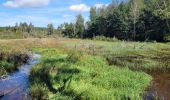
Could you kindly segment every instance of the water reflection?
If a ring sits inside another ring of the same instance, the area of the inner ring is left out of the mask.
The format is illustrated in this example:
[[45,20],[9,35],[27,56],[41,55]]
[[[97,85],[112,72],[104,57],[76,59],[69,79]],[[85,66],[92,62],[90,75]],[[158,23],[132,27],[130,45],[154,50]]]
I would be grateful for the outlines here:
[[149,90],[145,99],[146,100],[170,100],[170,72],[153,72],[155,73],[150,73],[151,76],[152,74],[153,80],[152,85]]
[[34,54],[33,55],[32,59],[30,59],[29,63],[20,67],[19,71],[14,73],[10,74],[6,79],[0,80],[0,94],[1,98],[0,99],[3,100],[24,100],[29,98],[28,95],[28,77],[32,67],[34,67],[32,66],[38,63],[38,58],[40,58],[40,55]]

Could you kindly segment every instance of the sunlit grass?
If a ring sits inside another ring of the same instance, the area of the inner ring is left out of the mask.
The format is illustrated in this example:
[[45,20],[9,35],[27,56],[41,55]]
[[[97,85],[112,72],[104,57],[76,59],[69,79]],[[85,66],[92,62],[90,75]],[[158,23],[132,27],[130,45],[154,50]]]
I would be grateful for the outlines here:
[[102,56],[103,57],[107,59],[110,64],[115,65],[122,67],[129,67],[130,69],[141,70],[165,70],[170,69],[170,65],[168,64],[170,57],[170,45],[167,43],[158,43],[140,42],[129,42],[125,41],[115,42],[97,41],[87,40],[67,40],[70,42],[64,41],[60,42],[68,48],[75,50],[79,50],[83,52],[85,52],[89,54]]
[[[120,41],[112,42],[91,40],[87,40],[55,38],[30,38],[26,39],[22,39],[0,40],[0,54],[6,55],[0,61],[0,66],[8,70],[13,70],[13,66],[14,62],[5,59],[15,55],[26,54],[30,51],[34,53],[40,53],[42,56],[40,63],[35,66],[32,71],[30,78],[31,82],[30,89],[32,97],[43,100],[48,98],[53,99],[67,100],[76,99],[108,100],[117,99],[115,100],[124,99],[132,99],[136,100],[141,99],[145,90],[149,85],[152,78],[144,72],[146,71],[161,70],[170,70],[169,58],[170,60],[170,47],[169,43],[156,43],[134,42]],[[0,74],[2,74],[6,71],[1,71]],[[12,59],[18,60],[12,57]]]
[[[131,71],[127,68],[121,68],[121,69],[115,66],[109,66],[103,58],[98,56],[82,55],[82,54],[73,52],[74,55],[70,54],[67,54],[67,52],[62,53],[57,50],[52,49],[52,50],[48,49],[42,50],[38,49],[44,53],[40,53],[44,56],[41,59],[41,60],[40,64],[39,64],[33,68],[31,75],[31,80],[32,86],[35,86],[37,82],[45,85],[41,85],[46,87],[50,90],[47,90],[52,93],[54,97],[57,92],[61,94],[61,96],[65,96],[69,97],[73,99],[77,99],[104,100],[126,99],[130,98],[133,99],[138,99],[142,98],[142,94],[143,94],[147,86],[149,86],[151,78],[150,76],[142,72],[135,72]],[[31,91],[35,91],[34,87],[32,87]]]

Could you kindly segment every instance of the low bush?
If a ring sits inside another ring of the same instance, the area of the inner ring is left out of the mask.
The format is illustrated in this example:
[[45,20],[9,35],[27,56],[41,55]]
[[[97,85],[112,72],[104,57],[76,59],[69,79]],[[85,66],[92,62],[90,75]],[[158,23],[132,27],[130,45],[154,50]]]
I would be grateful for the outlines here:
[[121,41],[119,40],[115,37],[112,38],[103,36],[97,36],[93,39],[96,40],[105,41],[116,42]]
[[[35,84],[31,86],[30,90],[30,94],[31,98],[30,99],[32,98],[33,100],[46,100],[46,99],[48,96],[48,92],[49,92],[46,86],[41,84]],[[37,99],[35,99],[35,98],[36,98]]]

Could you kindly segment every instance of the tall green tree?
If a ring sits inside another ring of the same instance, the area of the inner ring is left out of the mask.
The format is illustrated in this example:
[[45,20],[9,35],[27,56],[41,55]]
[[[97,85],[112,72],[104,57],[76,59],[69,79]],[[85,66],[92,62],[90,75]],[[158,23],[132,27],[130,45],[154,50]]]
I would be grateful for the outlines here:
[[54,29],[53,24],[48,24],[47,27],[47,35],[52,35],[54,33]]
[[70,37],[71,38],[75,37],[75,25],[72,23],[64,23],[63,29],[63,33],[65,37]]
[[97,8],[95,7],[91,7],[90,12],[90,21],[93,22],[96,20],[97,16]]
[[26,32],[27,30],[28,24],[25,22],[21,23],[20,22],[19,28],[20,26],[20,30],[23,32]]
[[34,25],[31,23],[30,23],[27,28],[27,32],[30,33],[33,31]]
[[101,36],[110,37],[112,38],[115,37],[119,39],[125,40],[146,41],[144,40],[159,41],[165,41],[165,37],[170,34],[170,0],[120,0],[123,1],[117,0],[113,0],[113,2],[107,6],[105,7],[95,8],[97,7],[92,7],[90,10],[90,19],[87,23],[87,25],[85,29],[84,26],[84,20],[81,15],[78,15],[76,21],[75,26],[76,27],[71,30],[71,28],[67,28],[71,33],[75,33],[75,37],[81,37],[93,38],[97,36]]
[[130,2],[131,12],[131,18],[133,25],[133,38],[135,41],[136,33],[136,24],[139,18],[140,14],[140,12],[142,8],[144,5],[144,1],[142,0],[130,0],[129,4]]
[[84,23],[84,19],[82,15],[80,14],[76,16],[76,21],[75,25],[76,31],[75,29],[76,33],[76,37],[84,38],[83,37],[83,36],[85,28]]
[[19,26],[17,22],[14,27],[14,31],[15,33],[19,30]]
[[166,24],[168,28],[169,32],[170,30],[170,21],[169,23],[170,15],[170,0],[156,0],[155,4],[156,6],[156,8],[154,12],[156,15],[161,17],[161,18],[166,20]]

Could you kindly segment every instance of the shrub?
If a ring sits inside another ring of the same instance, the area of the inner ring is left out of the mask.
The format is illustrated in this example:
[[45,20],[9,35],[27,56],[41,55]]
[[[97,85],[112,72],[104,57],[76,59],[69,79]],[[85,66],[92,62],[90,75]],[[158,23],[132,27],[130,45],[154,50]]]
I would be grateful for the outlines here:
[[170,40],[170,34],[168,34],[164,36],[164,40],[169,42]]
[[70,51],[67,58],[68,60],[69,61],[73,63],[75,63],[81,59],[83,55],[80,51]]
[[115,37],[111,38],[103,36],[97,36],[96,35],[95,40],[105,41],[116,42],[120,41]]
[[34,100],[46,100],[48,95],[48,90],[46,86],[41,84],[35,84],[31,86],[30,91],[31,98]]

